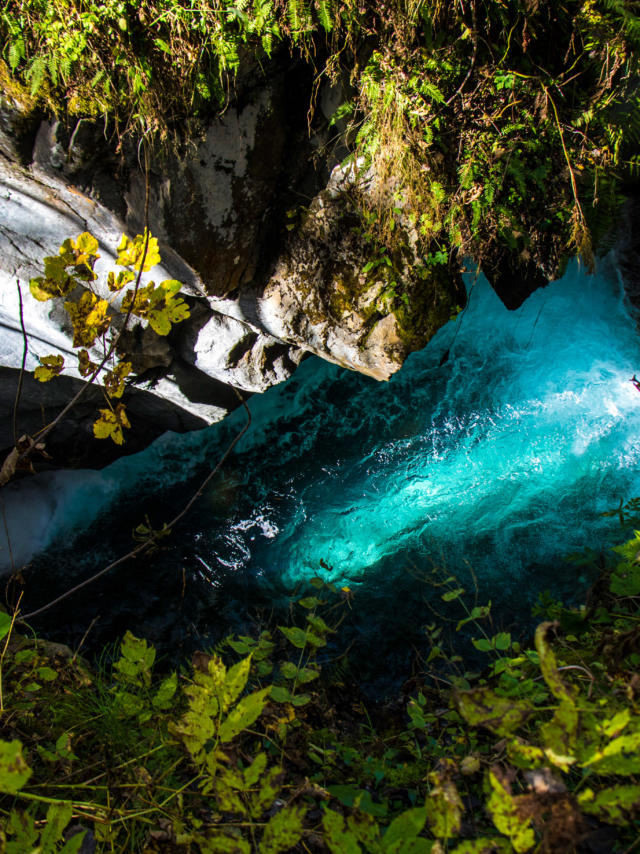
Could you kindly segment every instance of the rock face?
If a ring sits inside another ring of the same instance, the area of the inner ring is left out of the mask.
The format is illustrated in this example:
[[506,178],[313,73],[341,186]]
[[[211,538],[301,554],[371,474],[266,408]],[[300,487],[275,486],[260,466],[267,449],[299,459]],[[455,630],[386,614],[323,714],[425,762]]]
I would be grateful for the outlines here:
[[[145,277],[180,279],[191,316],[163,338],[138,320],[125,332],[121,342],[134,368],[125,399],[133,425],[122,448],[92,438],[91,425],[101,393],[93,390],[48,442],[57,466],[102,466],[121,454],[139,450],[165,430],[188,430],[214,423],[239,403],[234,388],[246,394],[263,391],[289,377],[305,354],[311,353],[379,379],[387,379],[416,345],[400,311],[391,311],[394,283],[384,265],[365,272],[372,248],[358,226],[351,198],[349,173],[327,160],[318,168],[312,166],[311,150],[324,142],[322,120],[314,138],[309,138],[307,119],[310,81],[289,67],[241,89],[233,105],[209,124],[202,138],[168,154],[149,159],[149,229],[159,240],[163,264]],[[69,318],[60,301],[38,303],[29,294],[28,281],[42,272],[42,257],[56,254],[63,240],[88,230],[99,240],[101,256],[95,272],[112,268],[121,234],[142,232],[147,184],[138,149],[118,151],[101,126],[83,118],[69,128],[54,120],[35,121],[30,106],[5,93],[0,111],[0,361],[4,375],[0,451],[14,443],[14,393],[23,357],[20,299],[28,348],[25,367],[31,373],[45,354],[73,355]],[[17,422],[19,432],[33,434],[51,419],[82,381],[72,368],[46,386],[28,377],[23,386]],[[424,326],[422,344],[447,320],[460,296],[460,282],[449,283],[446,278],[427,289],[430,319]],[[336,92],[327,91],[319,102],[335,100]]]

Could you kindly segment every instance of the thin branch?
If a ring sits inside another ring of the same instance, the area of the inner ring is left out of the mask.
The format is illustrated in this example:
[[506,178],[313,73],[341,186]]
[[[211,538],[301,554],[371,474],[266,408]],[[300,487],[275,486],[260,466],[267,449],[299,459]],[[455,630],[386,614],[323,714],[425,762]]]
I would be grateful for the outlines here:
[[23,351],[21,367],[18,382],[14,404],[13,417],[13,430],[14,444],[17,448],[18,442],[18,418],[19,406],[22,389],[28,351],[28,339],[24,323],[23,302],[19,278],[16,283],[19,299],[19,306],[20,322],[23,339]]
[[[145,541],[89,578],[76,585],[45,605],[19,618],[18,622],[24,623],[46,611],[70,597],[71,595],[102,577],[113,569],[129,560],[134,558],[148,550],[157,540],[155,532],[151,532]],[[237,444],[250,427],[252,419],[251,413],[245,401],[236,389],[235,390],[247,414],[247,420],[244,426],[234,438],[216,465],[209,473],[183,508],[164,528],[172,529],[186,515],[225,462]]]

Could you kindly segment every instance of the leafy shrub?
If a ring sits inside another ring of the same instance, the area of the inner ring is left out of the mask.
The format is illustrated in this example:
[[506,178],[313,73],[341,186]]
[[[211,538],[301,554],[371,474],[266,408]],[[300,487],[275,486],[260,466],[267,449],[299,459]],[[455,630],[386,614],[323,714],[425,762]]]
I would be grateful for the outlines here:
[[344,669],[325,676],[324,653],[339,623],[335,615],[353,600],[353,592],[320,582],[296,604],[296,621],[258,635],[227,638],[216,651],[195,653],[190,669],[155,676],[155,649],[127,632],[114,663],[93,673],[64,647],[15,635],[9,615],[0,619],[1,664],[0,827],[6,851],[78,851],[84,837],[100,851],[255,852],[313,851],[419,854],[588,850],[592,833],[618,851],[635,842],[640,803],[638,747],[640,743],[638,597],[633,587],[620,588],[637,536],[598,582],[599,596],[588,608],[569,609],[549,599],[544,606],[555,619],[541,622],[530,649],[503,633],[485,633],[488,606],[466,607],[463,591],[449,578],[442,598],[463,608],[459,628],[471,631],[475,647],[490,659],[482,673],[463,672],[440,648],[407,703],[367,706],[355,687],[347,688]]

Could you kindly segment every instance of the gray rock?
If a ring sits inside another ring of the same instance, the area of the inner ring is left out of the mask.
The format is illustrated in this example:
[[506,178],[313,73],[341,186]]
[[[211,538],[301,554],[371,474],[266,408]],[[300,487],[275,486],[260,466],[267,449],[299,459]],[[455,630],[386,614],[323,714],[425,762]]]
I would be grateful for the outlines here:
[[[142,280],[179,279],[192,315],[163,338],[138,319],[125,332],[120,343],[134,367],[125,397],[132,425],[122,449],[92,440],[91,421],[101,394],[93,390],[52,443],[59,465],[102,465],[116,454],[137,451],[164,430],[190,429],[216,422],[239,403],[232,388],[254,394],[288,378],[308,352],[379,379],[387,379],[417,344],[408,338],[400,313],[391,311],[385,294],[391,283],[385,270],[362,272],[371,253],[352,203],[353,173],[338,166],[330,177],[312,169],[310,152],[326,141],[326,118],[310,141],[306,119],[311,83],[287,62],[267,77],[240,80],[234,103],[210,122],[201,138],[151,158],[149,177],[149,219],[151,231],[159,239],[163,262]],[[0,114],[0,236],[0,364],[14,376],[23,358],[23,335],[20,323],[18,281],[22,292],[24,322],[29,344],[25,370],[32,372],[43,355],[64,354],[67,377],[45,385],[26,382],[21,403],[22,432],[37,431],[42,424],[41,409],[48,419],[80,383],[69,320],[61,301],[39,303],[30,296],[27,282],[42,271],[42,257],[56,253],[63,240],[86,230],[99,240],[101,256],[95,271],[113,269],[121,233],[138,234],[144,222],[145,177],[137,147],[125,145],[120,154],[104,126],[83,118],[68,127],[59,121],[43,121],[36,130],[27,105],[4,99]],[[11,380],[4,394],[0,449],[13,442]],[[341,98],[338,90],[324,89],[320,113],[329,116]],[[424,343],[449,314],[447,296],[444,307],[418,344]],[[33,149],[30,157],[23,157],[29,139]],[[85,435],[86,451],[78,450]]]

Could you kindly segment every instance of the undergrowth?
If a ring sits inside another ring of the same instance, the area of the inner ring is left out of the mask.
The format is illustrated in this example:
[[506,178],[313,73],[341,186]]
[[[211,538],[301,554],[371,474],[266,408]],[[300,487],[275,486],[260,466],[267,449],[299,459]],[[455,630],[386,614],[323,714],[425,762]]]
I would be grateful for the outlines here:
[[[66,647],[18,633],[14,618],[4,613],[0,625],[0,839],[7,854],[92,851],[171,852],[306,852],[411,854],[440,853],[631,851],[639,841],[640,808],[640,531],[618,548],[583,606],[570,608],[543,596],[537,610],[543,617],[531,646],[490,628],[490,606],[471,605],[453,577],[445,579],[440,598],[461,608],[456,631],[464,629],[476,651],[486,656],[484,668],[471,673],[463,659],[448,652],[437,625],[429,626],[432,651],[422,675],[412,679],[399,698],[377,704],[362,698],[345,661],[334,661],[344,609],[358,606],[352,591],[314,579],[308,594],[292,604],[290,625],[265,627],[258,636],[229,637],[214,650],[199,652],[177,673],[157,665],[154,648],[128,631],[115,654],[106,653],[94,669]],[[639,507],[632,502],[616,511],[626,524]]]
[[161,142],[195,134],[199,123],[221,111],[233,100],[236,84],[269,73],[272,56],[289,54],[311,67],[316,79],[310,97],[310,125],[321,88],[331,83],[342,91],[342,101],[331,121],[337,137],[350,147],[357,174],[353,202],[372,241],[372,258],[386,257],[392,260],[390,307],[400,310],[416,289],[405,274],[402,258],[412,248],[427,269],[437,264],[459,270],[465,256],[481,263],[489,278],[499,278],[506,269],[539,285],[560,274],[569,255],[578,253],[590,269],[596,251],[603,249],[627,181],[637,178],[640,117],[638,90],[640,16],[633,0],[469,0],[447,3],[437,0],[405,0],[381,3],[370,0],[161,0],[140,4],[127,0],[8,0],[0,13],[0,35],[10,98],[17,104],[16,85],[24,91],[23,103],[64,115],[104,117],[106,130],[120,140],[128,136]]

